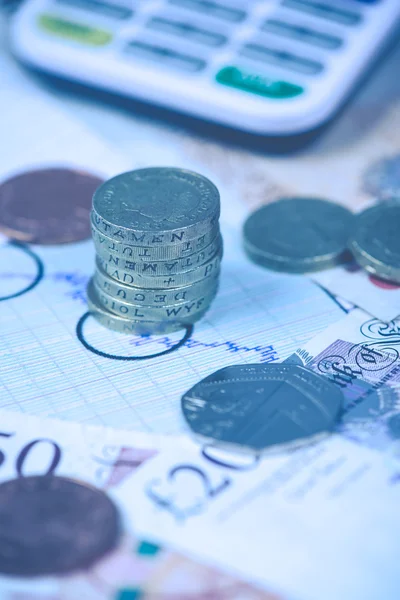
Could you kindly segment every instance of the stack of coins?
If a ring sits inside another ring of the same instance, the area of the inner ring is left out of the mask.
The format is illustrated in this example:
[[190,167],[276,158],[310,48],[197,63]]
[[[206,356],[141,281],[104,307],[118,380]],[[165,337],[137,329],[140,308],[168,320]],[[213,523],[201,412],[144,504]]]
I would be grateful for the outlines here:
[[97,189],[94,195],[91,217],[92,233],[97,255],[95,273],[87,288],[88,303],[92,314],[106,327],[120,332],[140,334],[160,334],[178,330],[199,320],[207,311],[217,292],[223,247],[219,226],[220,200],[217,188],[206,178],[193,172],[175,168],[147,168],[121,174],[107,181]]

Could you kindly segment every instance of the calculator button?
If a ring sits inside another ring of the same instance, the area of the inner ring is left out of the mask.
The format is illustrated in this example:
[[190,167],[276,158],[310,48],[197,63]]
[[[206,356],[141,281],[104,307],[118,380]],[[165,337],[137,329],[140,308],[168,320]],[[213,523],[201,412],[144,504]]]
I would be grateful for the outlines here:
[[262,26],[262,31],[286,37],[323,48],[331,50],[339,48],[343,42],[339,37],[334,36],[317,31],[307,27],[294,25],[278,20],[270,19]]
[[289,52],[271,49],[257,44],[247,44],[240,50],[240,54],[253,59],[258,60],[295,71],[313,75],[319,73],[323,70],[323,65],[319,62],[303,58]]
[[222,3],[206,0],[169,0],[170,4],[206,14],[208,16],[219,18],[231,22],[237,23],[243,21],[246,17],[246,12],[242,10],[227,6]]
[[112,38],[112,34],[104,30],[92,27],[76,22],[68,20],[49,14],[43,14],[39,16],[38,21],[40,27],[47,32],[64,38],[68,38],[82,43],[94,46],[103,46],[109,43]]
[[190,41],[196,42],[213,47],[219,47],[223,45],[227,42],[227,38],[224,35],[200,28],[195,26],[190,23],[171,20],[159,17],[154,17],[147,23],[147,27],[166,33],[179,36]]
[[355,25],[362,21],[361,15],[355,12],[345,10],[310,0],[282,0],[282,6],[311,14],[315,16],[323,18],[346,25]]
[[80,8],[86,10],[102,14],[109,17],[119,19],[128,19],[132,17],[133,11],[128,7],[112,3],[105,2],[98,0],[57,0],[57,3],[64,4]]
[[125,48],[127,52],[141,58],[153,61],[163,66],[167,65],[177,69],[192,72],[197,72],[205,68],[206,64],[204,60],[192,57],[165,47],[137,40],[127,43]]
[[219,71],[216,76],[217,82],[227,86],[245,91],[265,97],[275,99],[287,99],[295,97],[303,93],[304,89],[297,85],[284,81],[276,80],[268,77],[262,74],[252,72],[233,66],[226,66]]

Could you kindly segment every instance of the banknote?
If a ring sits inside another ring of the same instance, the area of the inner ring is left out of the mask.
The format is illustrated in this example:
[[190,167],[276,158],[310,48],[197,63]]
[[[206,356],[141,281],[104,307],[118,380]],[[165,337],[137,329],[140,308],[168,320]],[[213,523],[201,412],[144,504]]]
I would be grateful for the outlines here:
[[336,430],[347,438],[385,453],[387,460],[392,462],[393,466],[392,480],[397,481],[400,475],[399,450],[399,438],[394,425],[400,417],[400,319],[386,323],[371,317],[361,310],[355,310],[345,319],[331,327],[297,350],[287,361],[300,363],[328,377],[342,389],[345,399],[344,409]]
[[400,314],[400,285],[384,281],[368,273],[353,263],[350,263],[343,267],[338,267],[317,273],[312,274],[312,279],[324,288],[336,295],[341,295],[345,296],[346,300],[351,302],[365,310],[371,315],[383,321],[387,322],[397,318]]
[[141,530],[156,539],[167,540],[178,548],[202,557],[207,557],[263,585],[303,600],[337,599],[356,600],[397,599],[400,581],[396,557],[400,550],[400,521],[397,514],[400,497],[400,463],[398,418],[400,410],[400,320],[386,324],[356,308],[343,319],[303,346],[288,360],[308,367],[331,379],[344,393],[345,401],[341,417],[334,433],[305,447],[264,456],[235,454],[209,445],[200,446],[193,443],[183,460],[175,448],[162,452],[117,491],[123,497],[136,493],[141,511]]
[[29,416],[0,410],[0,484],[10,478],[49,474],[65,476],[104,490],[116,500],[118,508],[124,516],[124,530],[118,545],[92,566],[62,576],[30,577],[15,577],[0,575],[0,597],[5,600],[69,600],[73,598],[89,600],[168,600],[172,599],[203,600],[210,598],[217,600],[278,600],[283,597],[263,591],[216,568],[190,559],[137,535],[135,531],[136,523],[141,518],[133,496],[123,505],[116,496],[119,486],[128,479],[147,461],[161,451],[176,446],[185,452],[185,440],[179,437],[173,438],[127,431],[118,431],[96,426],[86,426]]

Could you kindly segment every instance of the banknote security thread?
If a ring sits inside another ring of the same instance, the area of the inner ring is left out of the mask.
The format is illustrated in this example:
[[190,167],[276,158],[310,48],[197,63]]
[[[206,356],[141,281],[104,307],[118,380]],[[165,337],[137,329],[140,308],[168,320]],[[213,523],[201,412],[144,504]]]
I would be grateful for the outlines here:
[[350,248],[356,260],[364,269],[380,278],[400,284],[400,202],[387,202],[367,209],[356,216],[355,227],[350,242]]
[[1,532],[0,573],[8,575],[30,576],[51,575],[73,572],[89,567],[113,549],[118,543],[121,533],[120,518],[116,506],[103,491],[67,478],[51,475],[21,477],[3,482],[0,486],[0,512]]
[[337,386],[322,376],[301,366],[286,364],[267,364],[251,369],[252,365],[231,366],[219,371],[194,386],[182,398],[182,409],[185,420],[193,433],[215,443],[259,452],[271,447],[298,443],[308,438],[332,430],[340,413],[343,402],[343,393]]
[[243,231],[245,252],[253,262],[274,270],[295,273],[302,273],[320,270],[339,264],[345,255],[353,221],[353,215],[349,210],[335,203],[314,198],[293,197],[285,198],[261,207],[250,215],[244,224]]
[[120,332],[143,334],[160,334],[178,330],[194,323],[206,313],[218,290],[218,280],[223,250],[223,243],[219,228],[220,203],[218,190],[209,180],[195,173],[175,168],[150,168],[121,174],[106,182],[97,189],[94,195],[91,217],[92,234],[96,252],[96,265],[94,275],[88,286],[87,293],[89,306],[96,319],[105,326]]

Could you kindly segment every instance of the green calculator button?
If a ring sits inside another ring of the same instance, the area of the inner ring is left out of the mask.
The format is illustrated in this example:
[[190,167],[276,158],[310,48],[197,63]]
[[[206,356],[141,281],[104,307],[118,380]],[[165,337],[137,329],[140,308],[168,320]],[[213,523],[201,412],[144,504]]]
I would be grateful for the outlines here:
[[71,39],[86,44],[94,46],[103,46],[110,42],[112,38],[112,34],[108,33],[107,31],[96,28],[48,14],[42,14],[38,19],[40,27],[48,32],[62,37]]
[[272,79],[264,75],[250,72],[233,66],[228,66],[223,68],[217,73],[216,78],[217,82],[235,88],[239,89],[262,96],[275,99],[286,99],[295,97],[303,93],[304,89],[297,85],[288,82]]

